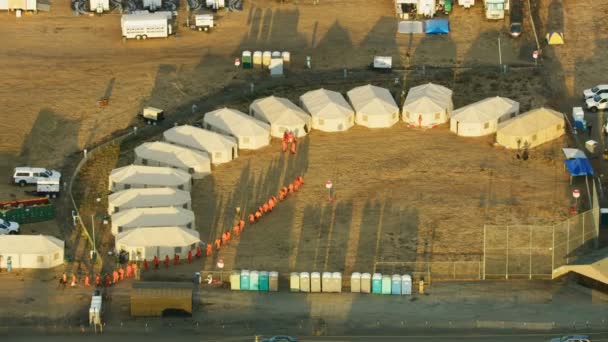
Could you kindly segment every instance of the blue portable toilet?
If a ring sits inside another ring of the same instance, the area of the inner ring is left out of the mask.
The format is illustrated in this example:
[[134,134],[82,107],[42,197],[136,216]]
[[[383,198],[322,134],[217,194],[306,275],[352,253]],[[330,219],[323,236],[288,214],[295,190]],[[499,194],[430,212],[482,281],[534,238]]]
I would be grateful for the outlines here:
[[254,291],[258,291],[259,289],[259,275],[258,271],[251,271],[250,274],[250,283],[249,290]]
[[261,271],[259,274],[259,290],[261,291],[265,291],[265,292],[269,291],[269,273],[266,271]]
[[372,277],[372,293],[375,294],[382,294],[382,275],[379,273],[374,273]]
[[394,295],[401,295],[401,276],[397,274],[393,275],[392,274],[391,283],[391,294]]
[[412,291],[412,279],[410,275],[402,275],[401,280],[402,284],[401,287],[402,295],[411,295]]
[[243,270],[241,271],[240,282],[240,289],[243,290],[249,290],[250,288],[250,274],[249,270]]
[[391,293],[391,276],[389,275],[383,275],[382,278],[382,294],[385,295],[390,295]]

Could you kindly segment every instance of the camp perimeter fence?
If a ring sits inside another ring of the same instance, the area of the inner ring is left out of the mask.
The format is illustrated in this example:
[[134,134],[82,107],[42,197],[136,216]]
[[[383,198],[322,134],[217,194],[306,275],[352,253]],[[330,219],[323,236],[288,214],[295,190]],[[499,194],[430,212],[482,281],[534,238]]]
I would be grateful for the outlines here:
[[397,261],[379,261],[375,263],[373,272],[376,273],[388,274],[411,275],[413,280],[417,281],[422,279],[429,284],[433,281],[455,281],[480,280],[482,276],[482,261],[419,261],[415,262]]

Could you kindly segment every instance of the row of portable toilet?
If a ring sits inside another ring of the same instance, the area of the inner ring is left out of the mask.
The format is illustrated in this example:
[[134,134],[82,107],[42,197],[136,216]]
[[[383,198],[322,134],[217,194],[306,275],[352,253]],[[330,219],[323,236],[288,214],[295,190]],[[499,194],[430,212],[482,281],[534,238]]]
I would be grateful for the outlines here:
[[318,272],[303,272],[299,273],[295,272],[290,274],[290,292],[308,292],[317,293],[321,292],[330,293],[340,293],[342,290],[342,274],[339,272],[323,272],[322,274]]
[[274,292],[278,291],[278,272],[256,271],[243,270],[241,271],[233,271],[230,276],[230,280],[231,290],[258,291],[270,291]]
[[366,293],[390,295],[412,295],[412,279],[410,275],[400,275],[396,274],[392,275],[383,275],[379,273],[375,273],[372,275],[369,273],[362,273],[354,272],[351,277],[351,292],[356,293]]
[[288,65],[290,62],[290,52],[284,51],[285,52],[273,51],[275,52],[267,51],[256,51],[252,53],[251,51],[243,51],[242,56],[242,60],[243,68],[248,69],[255,67],[270,67],[272,60],[281,60],[283,65]]

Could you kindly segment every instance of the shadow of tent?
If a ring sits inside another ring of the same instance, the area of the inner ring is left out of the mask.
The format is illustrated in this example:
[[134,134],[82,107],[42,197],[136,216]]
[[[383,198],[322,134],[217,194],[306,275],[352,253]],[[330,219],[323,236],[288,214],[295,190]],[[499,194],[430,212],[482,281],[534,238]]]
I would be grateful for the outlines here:
[[[451,66],[455,63],[457,56],[457,52],[455,44],[449,35],[424,35],[414,52],[410,53],[411,57],[411,65],[418,68],[424,65],[429,66],[434,66],[428,62],[432,60],[437,61],[436,66],[447,65]],[[437,58],[440,54],[441,58]]]
[[[326,61],[332,61],[339,60],[343,61],[343,65],[347,66],[349,62],[349,58],[346,57],[353,55],[354,49],[353,43],[348,30],[337,21],[335,21],[330,27],[322,38],[318,42],[315,47],[315,50],[324,53],[321,55],[316,55],[314,59],[314,64],[317,65],[326,66]],[[335,46],[340,46],[340,49],[335,49]]]
[[561,0],[552,0],[549,6],[548,10],[545,33],[557,31],[558,32],[563,32],[564,28],[564,12],[563,5]]
[[403,62],[400,57],[399,48],[396,41],[397,27],[394,17],[385,17],[378,18],[378,20],[360,44],[359,46],[371,55],[390,56],[393,58],[393,67],[403,67]]

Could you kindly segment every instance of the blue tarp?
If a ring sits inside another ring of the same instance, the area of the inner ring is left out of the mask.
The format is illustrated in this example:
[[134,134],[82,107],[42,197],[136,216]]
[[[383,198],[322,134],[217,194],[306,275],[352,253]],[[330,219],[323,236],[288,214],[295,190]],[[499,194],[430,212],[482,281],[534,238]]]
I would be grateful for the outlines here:
[[446,19],[433,19],[429,20],[426,20],[425,25],[425,33],[428,34],[446,34],[450,32],[449,23],[450,22]]
[[580,176],[589,175],[593,176],[593,170],[591,165],[588,159],[584,158],[573,159],[565,160],[564,162],[571,176]]

